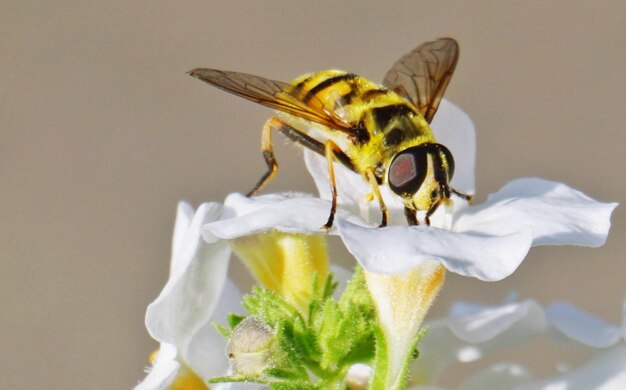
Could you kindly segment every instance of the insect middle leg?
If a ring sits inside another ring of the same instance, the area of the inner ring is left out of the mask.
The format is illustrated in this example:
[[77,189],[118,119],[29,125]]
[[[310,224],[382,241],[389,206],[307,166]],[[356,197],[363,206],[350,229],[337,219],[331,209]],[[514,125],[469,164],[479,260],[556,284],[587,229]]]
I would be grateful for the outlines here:
[[293,141],[325,157],[327,161],[332,198],[331,203],[331,210],[327,222],[319,229],[327,231],[332,227],[337,207],[337,191],[333,165],[335,160],[341,163],[350,170],[354,171],[354,167],[348,155],[343,152],[336,143],[330,140],[323,143],[315,139],[301,131],[294,128],[286,124],[277,130]]
[[443,198],[440,198],[434,202],[431,206],[427,212],[425,217],[425,221],[428,226],[430,226],[430,218],[442,203],[443,202]]
[[[355,172],[355,168],[350,159],[339,147],[334,141],[328,140],[323,144],[304,133],[286,124],[278,130],[292,140],[304,146],[317,153],[326,157],[332,196],[331,209],[327,222],[320,229],[328,231],[332,227],[337,207],[337,192],[334,171],[334,162],[337,160],[349,169]],[[372,188],[374,197],[378,200],[380,209],[382,214],[382,220],[380,227],[386,226],[388,218],[388,212],[379,189],[376,177],[372,168],[366,171],[367,178]]]
[[387,225],[388,215],[388,211],[386,206],[384,202],[379,188],[377,179],[374,172],[371,167],[366,170],[366,176],[371,187],[374,195],[378,201],[380,210],[382,214],[382,219],[381,223],[378,227],[384,227]]

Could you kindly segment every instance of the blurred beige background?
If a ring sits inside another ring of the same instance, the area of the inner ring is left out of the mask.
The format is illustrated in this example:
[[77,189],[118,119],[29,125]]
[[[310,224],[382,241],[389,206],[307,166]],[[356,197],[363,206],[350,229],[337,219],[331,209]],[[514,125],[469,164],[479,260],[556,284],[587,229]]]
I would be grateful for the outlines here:
[[[308,71],[342,67],[378,81],[397,58],[424,41],[443,36],[454,36],[461,44],[461,60],[445,97],[460,105],[475,121],[478,139],[477,182],[478,202],[513,178],[535,176],[562,181],[600,200],[625,202],[626,100],[626,2],[521,1],[517,2],[395,2],[384,5],[350,2],[144,2],[26,1],[2,3],[0,21],[0,375],[0,389],[72,388],[128,389],[143,377],[148,354],[157,346],[143,328],[144,307],[156,297],[167,278],[171,234],[177,201],[221,201],[228,192],[248,190],[264,170],[259,150],[261,125],[271,111],[212,88],[184,74],[187,70],[202,66],[244,71],[286,81]],[[617,323],[621,318],[621,308],[626,292],[626,213],[624,204],[613,214],[613,227],[607,245],[601,248],[535,248],[516,274],[497,284],[451,276],[430,317],[442,315],[456,298],[498,303],[510,292],[545,303],[565,299]],[[314,190],[297,149],[281,145],[276,152],[282,169],[268,190]]]

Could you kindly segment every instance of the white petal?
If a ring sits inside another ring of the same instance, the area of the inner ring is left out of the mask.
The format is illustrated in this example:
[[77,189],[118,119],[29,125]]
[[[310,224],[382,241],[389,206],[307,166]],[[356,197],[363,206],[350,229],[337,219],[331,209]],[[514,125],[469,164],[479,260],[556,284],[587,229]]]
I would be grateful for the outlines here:
[[185,359],[190,368],[202,378],[208,378],[225,375],[227,373],[228,363],[226,353],[226,341],[217,331],[213,325],[214,322],[223,325],[227,325],[227,315],[230,313],[243,313],[240,303],[241,295],[239,291],[232,281],[228,280],[219,299],[219,303],[208,322],[193,336],[185,353]]
[[489,196],[484,204],[466,208],[460,212],[453,228],[455,231],[464,232],[469,231],[488,234],[507,234],[526,228],[532,229],[533,245],[577,245],[598,247],[604,244],[610,225],[610,216],[617,203],[600,203],[579,192],[560,183],[534,178],[512,180],[496,193]]
[[546,314],[549,321],[557,330],[567,337],[585,345],[592,347],[603,348],[614,345],[621,340],[623,335],[621,328],[609,324],[599,318],[594,316],[568,304],[564,303],[557,303],[550,306],[546,309]]
[[[626,346],[623,342],[614,343],[612,348],[598,349],[619,340],[619,329],[606,324],[600,320],[570,306],[562,304],[554,305],[545,312],[551,324],[546,324],[543,310],[534,302],[529,301],[521,303],[511,303],[496,307],[481,309],[479,305],[467,304],[460,304],[453,310],[457,313],[470,313],[437,320],[426,324],[429,328],[420,346],[420,356],[414,363],[412,373],[416,383],[427,385],[435,384],[441,375],[445,375],[444,368],[458,362],[467,362],[481,358],[492,350],[520,344],[548,329],[547,325],[555,326],[578,342],[595,347],[591,358],[578,368],[550,378],[541,380],[533,380],[527,371],[521,367],[513,364],[498,364],[465,380],[459,388],[466,390],[488,388],[545,389],[596,389],[614,390],[626,388]],[[426,387],[415,386],[411,389],[421,389]],[[594,331],[601,334],[593,336]]]
[[172,242],[172,247],[170,269],[170,274],[173,273],[176,268],[179,268],[177,262],[179,260],[183,260],[177,254],[182,252],[185,238],[187,235],[194,215],[194,211],[191,205],[185,202],[179,202],[177,209]]
[[[526,338],[531,335],[540,333],[545,327],[545,322],[543,311],[540,306],[533,301],[527,301],[518,303],[510,303],[499,306],[492,307],[488,307],[478,312],[461,316],[456,316],[434,322],[431,327],[447,326],[457,338],[466,342],[473,343],[482,343],[493,339],[512,328],[514,325],[521,324],[518,334],[519,339],[519,332],[529,332],[529,335],[520,338]],[[453,310],[457,311],[460,309],[456,308]]]
[[[227,212],[221,220],[207,224],[203,229],[203,235],[208,242],[212,242],[218,239],[231,239],[249,235],[273,229],[291,233],[307,233],[318,234],[322,233],[320,227],[325,224],[330,210],[330,203],[317,198],[300,196],[296,197],[291,197],[284,195],[268,195],[252,197],[247,197],[240,194],[232,194],[227,197],[225,204]],[[337,210],[337,218],[357,219],[343,210]]]
[[459,387],[460,390],[472,390],[495,389],[514,389],[527,382],[531,379],[530,373],[523,367],[516,364],[502,363],[491,366],[491,367],[472,376],[461,383]]
[[448,270],[459,274],[489,281],[499,280],[511,274],[521,263],[530,247],[532,238],[531,232],[527,230],[512,232],[507,235],[487,235],[473,232],[457,233],[426,226],[416,226],[408,227],[400,226],[381,228],[366,227],[340,220],[336,223],[340,236],[349,251],[369,272],[391,274],[400,273],[416,267],[426,260],[433,259],[441,261]]
[[446,318],[425,323],[428,330],[419,347],[420,356],[413,364],[411,373],[421,384],[435,384],[447,366],[459,362],[471,362],[482,358],[491,351],[521,344],[542,332],[545,328],[545,321],[542,309],[533,301],[507,304],[501,306],[491,307],[471,314]]
[[149,305],[146,315],[146,325],[150,334],[157,340],[173,344],[177,346],[181,352],[186,351],[188,343],[201,327],[207,323],[217,303],[225,281],[230,253],[227,243],[222,241],[208,244],[201,239],[200,232],[201,226],[210,221],[218,218],[220,213],[220,204],[203,204],[198,209],[186,233],[179,250],[174,255],[176,266],[173,270],[167,283],[157,299]]
[[175,360],[176,356],[176,349],[173,345],[165,343],[161,343],[155,363],[149,370],[150,370],[146,378],[133,389],[138,390],[164,390],[173,382],[180,368],[180,364]]
[[547,380],[537,382],[524,386],[519,388],[525,390],[538,389],[547,389],[588,390],[588,389],[603,390],[621,390],[626,389],[626,346],[622,344],[598,354],[581,366],[574,370]]
[[508,304],[515,304],[518,299],[518,294],[514,292],[510,292],[502,301],[502,304],[496,306],[490,305],[486,305],[481,303],[462,301],[457,301],[453,303],[448,311],[448,317],[456,317],[467,316],[481,313],[486,310],[490,310],[496,307],[501,307]]
[[445,99],[443,99],[435,116],[431,124],[437,142],[446,146],[452,153],[455,163],[455,173],[451,184],[455,189],[465,193],[471,194],[475,193],[475,185],[474,180],[476,143],[475,130],[474,125],[468,115],[455,105]]

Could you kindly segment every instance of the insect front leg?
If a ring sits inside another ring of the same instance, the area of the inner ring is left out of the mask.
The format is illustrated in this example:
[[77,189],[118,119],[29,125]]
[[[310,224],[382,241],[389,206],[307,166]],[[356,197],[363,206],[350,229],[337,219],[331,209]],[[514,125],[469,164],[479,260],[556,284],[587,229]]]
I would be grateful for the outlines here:
[[458,191],[451,187],[450,186],[450,191],[460,197],[471,203],[473,195],[463,193]]
[[407,220],[409,226],[414,226],[419,225],[416,214],[416,210],[405,206],[404,209],[404,213]]
[[255,194],[270,180],[274,177],[278,169],[278,165],[274,157],[272,143],[271,134],[272,130],[280,130],[280,128],[287,125],[282,121],[274,116],[266,121],[263,127],[262,136],[262,152],[268,169],[253,188],[247,194],[247,196],[251,196]]

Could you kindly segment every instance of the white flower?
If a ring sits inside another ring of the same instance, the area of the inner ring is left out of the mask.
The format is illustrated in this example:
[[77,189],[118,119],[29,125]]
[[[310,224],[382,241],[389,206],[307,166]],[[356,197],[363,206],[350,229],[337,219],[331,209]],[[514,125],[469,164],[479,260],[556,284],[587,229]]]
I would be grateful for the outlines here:
[[[377,228],[380,213],[376,202],[364,203],[363,199],[372,191],[369,186],[360,176],[335,163],[339,207],[331,234],[339,235],[349,251],[365,269],[369,288],[375,301],[389,348],[387,361],[395,363],[384,372],[384,381],[375,371],[374,378],[388,388],[402,387],[402,373],[406,368],[400,362],[408,362],[416,330],[443,282],[443,275],[433,262],[455,273],[488,281],[500,280],[510,275],[522,262],[531,246],[542,245],[565,245],[599,246],[604,244],[610,227],[610,216],[617,203],[599,203],[580,192],[559,183],[533,178],[514,180],[492,195],[482,205],[470,206],[457,196],[450,207],[441,207],[431,218],[432,226],[407,226],[401,201],[385,185],[380,189],[390,212],[389,227]],[[224,219],[205,225],[204,238],[209,242],[221,239],[233,239],[272,230],[291,233],[320,234],[320,228],[326,221],[330,207],[330,190],[326,160],[309,151],[305,151],[306,163],[317,185],[321,199],[295,194],[268,195],[249,198],[236,194],[226,197]],[[467,115],[450,103],[443,101],[432,127],[438,141],[447,146],[455,157],[456,174],[451,183],[455,189],[468,193],[474,193],[474,127]],[[428,292],[428,299],[420,299],[418,308],[404,302],[413,302],[409,296],[419,290]],[[389,310],[383,310],[388,303],[394,306]],[[411,318],[411,324],[406,324],[405,318]],[[400,276],[384,278],[384,274]],[[413,336],[404,334],[409,328]]]
[[[335,163],[339,204],[335,225],[329,234],[339,235],[348,249],[365,269],[373,273],[396,274],[415,268],[427,260],[437,259],[451,272],[488,281],[500,280],[510,275],[522,262],[531,246],[544,245],[575,245],[596,247],[604,244],[610,227],[610,216],[617,203],[600,203],[563,184],[535,178],[518,179],[510,182],[480,205],[468,206],[459,198],[454,198],[454,205],[450,211],[442,207],[431,217],[432,226],[407,226],[400,200],[385,186],[381,188],[390,213],[390,222],[393,226],[377,228],[380,216],[376,202],[371,202],[363,214],[363,197],[372,190],[360,176]],[[320,234],[320,228],[326,221],[330,208],[330,193],[325,159],[307,151],[304,156],[320,192],[320,198],[296,194],[277,194],[257,196],[250,198],[237,194],[230,194],[225,201],[224,219],[205,225],[204,233],[207,240],[231,239],[274,229],[292,233]],[[474,129],[470,119],[460,110],[444,99],[433,125],[436,137],[450,149],[455,157],[457,171],[451,184],[458,190],[470,193],[474,191]],[[368,223],[371,214],[374,223]]]
[[[532,245],[565,244],[600,246],[605,242],[610,225],[610,215],[616,204],[602,204],[562,184],[533,178],[513,180],[481,205],[471,207],[458,198],[449,208],[441,208],[431,218],[432,226],[406,226],[401,202],[385,186],[381,189],[390,213],[390,227],[376,228],[380,214],[375,203],[366,204],[361,200],[371,191],[363,179],[339,165],[335,166],[340,205],[331,234],[339,235],[348,249],[366,270],[366,282],[377,307],[378,319],[384,334],[385,355],[377,358],[372,380],[380,388],[401,388],[423,318],[444,280],[444,267],[453,272],[486,280],[499,280],[511,274],[518,267]],[[227,292],[218,300],[226,281],[231,246],[262,284],[276,292],[305,313],[315,275],[325,278],[328,268],[324,238],[320,228],[326,221],[330,207],[326,161],[307,151],[305,160],[320,190],[321,198],[297,194],[267,195],[249,198],[238,194],[228,195],[223,207],[215,203],[202,205],[193,217],[191,207],[181,204],[175,230],[171,275],[163,291],[147,310],[146,323],[150,334],[163,344],[152,371],[139,388],[164,388],[181,379],[207,378],[225,373],[224,343],[209,324],[218,304],[239,296],[237,292]],[[449,147],[455,157],[457,168],[452,184],[458,190],[473,194],[474,127],[464,112],[444,101],[433,125],[438,140]],[[536,319],[534,306],[528,304],[523,315],[517,308],[502,309],[487,316],[482,312],[475,325],[484,323],[487,328],[472,328],[469,335],[489,336],[505,334],[524,318]],[[476,347],[475,339],[469,337],[474,347],[463,350],[464,359],[472,359],[491,348],[489,343]],[[427,380],[440,372],[440,366],[425,364],[428,374],[415,376]],[[426,337],[421,354],[436,358],[440,349],[430,348]],[[454,350],[453,338],[430,336],[440,344]],[[511,367],[501,367],[498,378],[510,379]]]
[[[487,357],[493,352],[525,343],[536,337],[543,336],[566,348],[586,349],[590,356],[588,360],[575,369],[567,370],[549,378],[538,379],[527,369],[517,363],[510,363],[514,358],[508,358],[506,362],[494,364],[485,370],[463,380],[458,387],[465,390],[491,388],[526,389],[626,389],[626,321],[619,327],[608,324],[571,306],[559,303],[544,309],[531,300],[517,303],[513,302],[493,307],[464,304],[457,304],[451,311],[449,317],[425,323],[429,330],[420,345],[420,356],[412,365],[410,389],[438,389],[440,381],[454,364],[471,363]],[[538,358],[543,353],[536,350]]]
[[[148,307],[146,315],[146,326],[151,336],[160,342],[160,349],[156,354],[148,376],[137,386],[137,390],[191,388],[196,389],[205,389],[207,379],[228,374],[229,363],[226,357],[226,342],[212,326],[212,322],[224,323],[230,312],[243,313],[240,303],[241,295],[235,285],[226,278],[232,247],[244,260],[259,281],[295,305],[308,305],[315,275],[321,278],[320,288],[324,287],[324,280],[328,273],[328,262],[324,236],[303,236],[286,234],[275,231],[257,236],[248,233],[226,241],[212,236],[205,240],[201,236],[202,226],[228,217],[223,215],[223,206],[217,203],[202,204],[195,213],[187,203],[179,203],[174,232],[170,277],[160,294]],[[251,388],[244,384],[212,384],[211,389],[230,388]]]
[[419,347],[420,356],[412,363],[410,388],[435,387],[445,375],[448,367],[456,363],[470,363],[486,357],[490,352],[524,343],[544,332],[546,325],[543,310],[535,303],[531,301],[516,303],[506,303],[499,306],[490,307],[459,303],[453,306],[448,317],[431,321],[424,323],[428,330]]
[[[346,218],[337,220],[338,232],[347,248],[369,272],[394,274],[409,270],[430,259],[438,259],[450,271],[488,281],[500,280],[510,275],[522,262],[531,246],[544,245],[576,245],[597,247],[604,244],[610,227],[610,216],[617,203],[600,203],[563,184],[535,178],[516,179],[508,183],[481,205],[469,206],[461,198],[453,196],[454,204],[450,211],[441,206],[431,219],[433,226],[407,226],[401,201],[385,185],[381,190],[390,214],[391,227],[376,228],[380,215],[376,202],[372,202],[364,209],[362,198],[372,190],[362,178],[337,163],[335,170],[340,207],[375,223],[367,223],[361,219]],[[472,122],[461,110],[444,100],[432,125],[437,140],[447,146],[455,157],[456,173],[451,183],[454,188],[467,193],[474,193],[474,130]],[[329,182],[325,160],[312,153],[306,153],[306,162],[323,199],[330,199]]]
[[226,272],[228,267],[230,251],[226,242],[207,243],[200,237],[200,229],[203,224],[219,218],[222,211],[221,205],[214,203],[201,205],[196,212],[187,203],[179,203],[175,226],[169,280],[156,300],[149,305],[146,315],[146,327],[153,338],[160,342],[160,348],[148,375],[135,389],[142,390],[176,388],[180,386],[192,389],[206,389],[206,378],[227,374],[227,361],[225,357],[226,343],[211,324],[212,321],[224,322],[228,312],[238,310],[240,295],[236,287],[227,280]]

